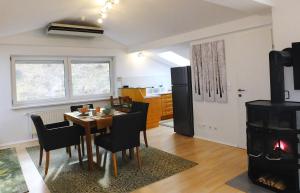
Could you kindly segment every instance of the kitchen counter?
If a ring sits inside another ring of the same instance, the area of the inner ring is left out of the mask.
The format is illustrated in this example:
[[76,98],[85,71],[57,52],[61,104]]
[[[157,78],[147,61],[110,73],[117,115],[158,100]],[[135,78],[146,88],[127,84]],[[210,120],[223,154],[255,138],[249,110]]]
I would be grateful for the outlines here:
[[161,97],[163,95],[168,95],[173,93],[171,91],[167,91],[167,92],[156,93],[152,94],[148,94],[144,97],[146,98],[159,97]]

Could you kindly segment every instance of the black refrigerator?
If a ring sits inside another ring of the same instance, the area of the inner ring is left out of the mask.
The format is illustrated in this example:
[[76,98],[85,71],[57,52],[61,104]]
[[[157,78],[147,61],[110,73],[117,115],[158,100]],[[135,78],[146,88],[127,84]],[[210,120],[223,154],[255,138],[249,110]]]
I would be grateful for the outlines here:
[[194,134],[193,111],[192,85],[191,74],[191,68],[192,67],[189,66],[185,67],[181,67],[171,68],[172,90],[173,103],[174,125],[174,132],[183,135],[192,137]]

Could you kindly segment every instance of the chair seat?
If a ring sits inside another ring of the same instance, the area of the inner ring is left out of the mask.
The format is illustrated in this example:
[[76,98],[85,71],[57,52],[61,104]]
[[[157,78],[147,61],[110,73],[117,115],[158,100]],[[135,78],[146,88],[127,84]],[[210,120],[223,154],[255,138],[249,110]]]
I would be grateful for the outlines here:
[[96,136],[94,140],[95,145],[102,147],[110,151],[112,150],[112,135],[110,134],[104,134],[102,135]]

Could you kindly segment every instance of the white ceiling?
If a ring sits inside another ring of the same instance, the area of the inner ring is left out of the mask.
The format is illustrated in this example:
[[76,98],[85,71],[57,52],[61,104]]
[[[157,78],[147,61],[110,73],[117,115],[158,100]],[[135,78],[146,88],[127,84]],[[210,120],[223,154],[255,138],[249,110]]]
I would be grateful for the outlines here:
[[253,14],[261,12],[265,10],[268,6],[265,5],[272,5],[269,3],[271,3],[270,1],[262,0],[250,0],[252,1],[246,0],[208,0],[204,0],[206,1],[218,5],[239,10],[246,13]]
[[[260,4],[255,0],[243,0],[244,2],[251,1],[250,8],[246,2],[246,7],[252,10],[251,12],[235,8],[231,8],[227,5],[216,3],[216,0],[120,0],[120,4],[115,6],[108,14],[108,17],[103,24],[105,34],[115,40],[128,46],[136,45],[173,35],[179,34],[233,20],[242,18],[248,16],[254,12],[269,9],[267,5]],[[100,5],[96,3],[96,0],[0,0],[0,36],[12,35],[45,27],[49,23],[54,21],[67,19],[78,20],[83,16],[89,21],[95,22],[98,16],[96,11],[100,10]],[[238,1],[242,0],[230,0],[230,3]]]

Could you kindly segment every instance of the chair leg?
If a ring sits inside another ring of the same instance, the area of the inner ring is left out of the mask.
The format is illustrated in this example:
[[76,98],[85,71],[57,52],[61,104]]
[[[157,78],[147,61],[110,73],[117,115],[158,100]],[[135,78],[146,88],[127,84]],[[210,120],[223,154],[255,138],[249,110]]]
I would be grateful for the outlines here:
[[141,161],[140,156],[139,147],[136,147],[136,155],[138,163],[139,169],[141,169]]
[[134,155],[134,149],[132,148],[130,149],[129,150],[129,155],[130,159],[133,159]]
[[67,147],[70,159],[72,157],[71,148],[72,147]]
[[82,160],[81,149],[80,144],[79,144],[77,149],[78,151],[78,156],[81,167],[83,164]]
[[123,161],[126,160],[126,150],[122,150],[122,159]]
[[39,166],[41,166],[43,157],[43,148],[44,147],[40,146],[40,153]]
[[148,143],[146,131],[147,130],[143,131],[144,140],[146,147],[148,147]]
[[114,170],[114,175],[116,178],[118,174],[117,167],[117,163],[116,154],[114,153],[112,153],[112,157]]
[[50,156],[50,152],[48,152],[50,151],[46,152],[46,157],[45,170],[45,177],[47,175],[49,166]]
[[97,165],[101,166],[99,165],[101,165],[100,157],[100,153],[99,146],[96,146],[96,153]]
[[79,137],[81,138],[82,154],[82,156],[85,156],[85,149],[84,140],[84,136]]

